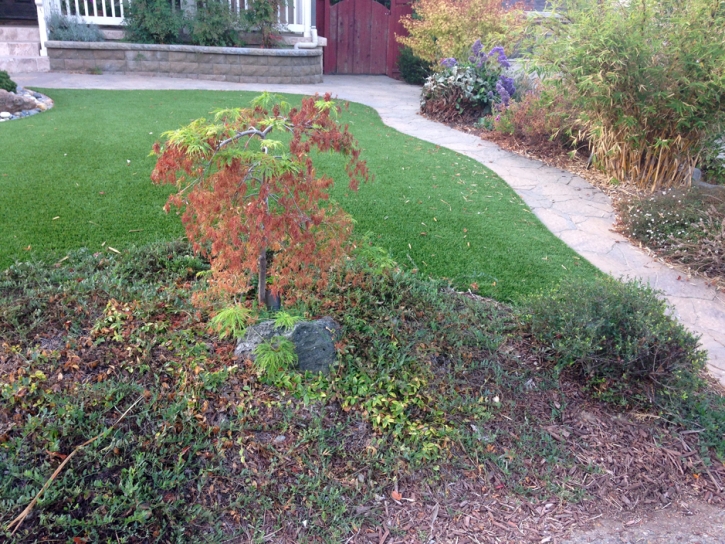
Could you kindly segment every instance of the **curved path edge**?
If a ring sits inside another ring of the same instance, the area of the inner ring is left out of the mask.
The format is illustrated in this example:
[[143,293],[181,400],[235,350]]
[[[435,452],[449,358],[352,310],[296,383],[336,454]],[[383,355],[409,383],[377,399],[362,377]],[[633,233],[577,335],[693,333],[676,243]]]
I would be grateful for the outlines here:
[[701,336],[701,346],[709,352],[708,370],[725,386],[725,294],[717,291],[698,278],[688,278],[676,270],[656,261],[613,230],[615,214],[609,197],[575,174],[505,151],[495,144],[418,116],[420,89],[382,76],[325,76],[324,83],[305,85],[277,85],[247,84],[128,75],[98,75],[55,73],[31,73],[14,76],[16,82],[27,87],[80,89],[149,90],[191,89],[206,90],[244,90],[281,92],[295,94],[330,93],[338,98],[365,104],[377,110],[384,123],[399,131],[471,157],[496,173],[513,188],[543,223],[560,239],[602,271],[615,277],[638,278],[663,292],[679,320],[691,331]]

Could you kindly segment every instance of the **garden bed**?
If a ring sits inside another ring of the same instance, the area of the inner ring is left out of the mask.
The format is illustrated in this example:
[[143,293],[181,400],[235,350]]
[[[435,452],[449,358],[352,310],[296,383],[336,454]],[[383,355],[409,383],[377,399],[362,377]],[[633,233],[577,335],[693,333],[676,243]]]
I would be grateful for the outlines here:
[[269,49],[142,44],[102,42],[73,42],[47,41],[47,47],[52,71],[135,74],[148,77],[160,76],[248,83],[287,84],[322,83],[322,49]]

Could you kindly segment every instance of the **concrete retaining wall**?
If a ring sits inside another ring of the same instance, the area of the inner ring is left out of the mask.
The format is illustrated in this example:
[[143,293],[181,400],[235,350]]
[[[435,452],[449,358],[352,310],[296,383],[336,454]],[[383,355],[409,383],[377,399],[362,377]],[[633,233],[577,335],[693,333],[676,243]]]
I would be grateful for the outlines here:
[[322,83],[322,48],[304,50],[209,47],[178,45],[156,45],[102,42],[70,42],[48,41],[47,46],[51,71],[119,73],[130,73],[147,76],[161,76],[249,83],[290,84]]

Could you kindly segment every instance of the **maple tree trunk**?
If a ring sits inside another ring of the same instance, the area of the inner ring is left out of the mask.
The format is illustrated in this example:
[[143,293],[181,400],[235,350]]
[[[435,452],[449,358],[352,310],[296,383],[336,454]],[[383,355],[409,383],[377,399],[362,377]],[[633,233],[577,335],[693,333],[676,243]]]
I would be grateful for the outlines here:
[[267,257],[266,255],[267,251],[265,247],[260,251],[259,260],[258,285],[258,302],[260,306],[266,305],[266,289],[267,267]]

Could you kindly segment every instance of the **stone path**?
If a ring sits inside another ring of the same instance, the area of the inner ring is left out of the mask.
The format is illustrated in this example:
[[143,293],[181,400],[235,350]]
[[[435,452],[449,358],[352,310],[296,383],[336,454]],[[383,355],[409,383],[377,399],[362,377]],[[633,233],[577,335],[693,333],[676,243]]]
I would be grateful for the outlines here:
[[324,83],[313,85],[261,85],[167,78],[146,78],[130,75],[95,75],[56,73],[36,73],[13,76],[16,82],[27,87],[102,89],[169,89],[262,90],[303,94],[330,92],[340,98],[365,104],[376,109],[385,123],[401,132],[446,147],[475,159],[501,176],[521,197],[546,226],[573,249],[603,271],[616,277],[640,278],[663,292],[674,308],[678,318],[692,331],[702,335],[702,346],[709,351],[709,371],[725,386],[725,294],[717,292],[698,279],[688,279],[675,270],[655,261],[612,230],[615,216],[610,200],[606,195],[576,175],[503,150],[494,144],[425,119],[418,114],[420,89],[382,76],[326,76]]

